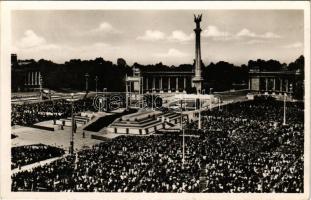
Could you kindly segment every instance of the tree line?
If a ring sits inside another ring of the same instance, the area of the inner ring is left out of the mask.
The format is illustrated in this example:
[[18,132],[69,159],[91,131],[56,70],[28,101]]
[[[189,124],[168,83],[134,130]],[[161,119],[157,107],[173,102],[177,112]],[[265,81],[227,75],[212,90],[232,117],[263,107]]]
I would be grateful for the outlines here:
[[[85,90],[86,78],[88,78],[88,88],[91,90],[95,90],[97,76],[97,88],[101,91],[105,88],[109,91],[125,91],[125,79],[126,75],[132,75],[133,68],[140,68],[143,72],[144,70],[153,71],[194,71],[194,64],[182,64],[178,66],[167,66],[160,62],[160,63],[149,65],[142,65],[138,63],[135,63],[130,67],[123,58],[119,58],[115,64],[100,57],[93,60],[87,60],[73,59],[62,64],[58,64],[51,61],[42,59],[38,61],[30,60],[29,64],[21,66],[12,65],[12,67],[39,69],[43,78],[43,87],[58,90],[66,88],[76,90]],[[204,88],[207,90],[212,87],[214,91],[222,91],[231,89],[238,86],[247,88],[248,80],[248,73],[250,69],[257,68],[262,71],[296,70],[300,70],[304,73],[304,57],[302,55],[294,61],[288,64],[280,62],[276,60],[251,60],[246,64],[238,66],[228,62],[222,61],[215,63],[210,63],[206,65],[202,62],[202,75],[204,78]],[[12,84],[12,91],[16,88],[13,88],[14,84]],[[88,77],[84,76],[88,73]]]

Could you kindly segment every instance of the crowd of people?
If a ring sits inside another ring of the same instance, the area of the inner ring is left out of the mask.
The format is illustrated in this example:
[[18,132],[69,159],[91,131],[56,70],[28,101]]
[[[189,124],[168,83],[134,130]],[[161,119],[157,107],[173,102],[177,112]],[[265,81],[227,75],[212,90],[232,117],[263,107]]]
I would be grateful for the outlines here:
[[[20,172],[12,176],[13,181],[12,190],[17,192],[19,189],[28,190],[35,190],[38,188],[44,188],[48,191],[67,191],[90,192],[94,191],[111,192],[179,192],[183,191],[192,192],[199,192],[199,179],[200,173],[199,158],[195,151],[199,138],[193,137],[188,143],[187,147],[188,157],[184,165],[182,165],[181,146],[181,136],[168,136],[154,135],[149,137],[131,136],[133,137],[121,136],[109,141],[93,146],[93,148],[80,151],[74,156],[69,156],[51,164],[35,168],[30,172]],[[61,170],[57,169],[61,165]],[[28,182],[25,186],[25,181]]]
[[202,113],[202,131],[197,130],[197,122],[187,124],[187,137],[185,137],[185,160],[183,160],[183,137],[177,134],[167,135],[133,136],[121,136],[96,145],[89,149],[85,149],[47,165],[41,166],[28,171],[20,172],[12,175],[12,191],[34,191],[43,190],[47,191],[102,192],[229,192],[233,193],[244,192],[260,193],[265,192],[303,192],[303,150],[304,138],[303,103],[288,103],[287,112],[287,125],[282,125],[283,103],[276,101],[255,100],[233,104]]
[[36,145],[28,145],[15,147],[11,148],[11,169],[18,168],[22,166],[34,163],[39,161],[48,159],[50,158],[62,156],[65,152],[64,150],[56,147],[44,145],[42,144],[38,144]]
[[[11,126],[18,125],[26,126],[30,126],[36,123],[43,121],[56,119],[65,118],[71,116],[71,102],[64,99],[48,101],[25,104],[19,105],[21,104],[12,104],[11,121]],[[90,111],[94,111],[93,103],[92,99],[80,99],[74,102],[74,113],[78,113],[78,112],[90,110]]]

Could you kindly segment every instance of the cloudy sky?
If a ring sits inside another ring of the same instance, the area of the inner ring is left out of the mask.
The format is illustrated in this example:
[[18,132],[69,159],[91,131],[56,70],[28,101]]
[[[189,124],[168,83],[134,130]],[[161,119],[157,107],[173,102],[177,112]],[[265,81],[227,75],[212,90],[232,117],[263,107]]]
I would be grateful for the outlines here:
[[239,65],[247,62],[251,59],[276,59],[286,63],[294,61],[298,56],[303,54],[303,34],[304,30],[303,11],[295,10],[184,10],[127,11],[117,10],[87,11],[12,11],[12,53],[17,53],[20,59],[47,59],[60,63],[76,58],[85,59],[93,59],[97,57],[102,57],[115,63],[118,58],[123,57],[130,65],[135,62],[143,64],[154,64],[160,62],[169,65],[178,65],[184,63],[193,63],[194,53],[194,30],[193,13],[203,13],[201,25],[202,31],[201,36],[202,58],[205,64],[222,60]]

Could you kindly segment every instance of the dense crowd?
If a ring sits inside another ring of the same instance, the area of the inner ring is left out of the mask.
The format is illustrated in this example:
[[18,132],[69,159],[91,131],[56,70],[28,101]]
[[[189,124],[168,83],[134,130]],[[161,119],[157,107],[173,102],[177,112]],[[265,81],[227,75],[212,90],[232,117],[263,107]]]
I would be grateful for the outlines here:
[[[71,116],[71,102],[61,99],[60,100],[46,101],[37,103],[21,104],[23,105],[16,104],[12,104],[11,121],[11,125],[18,125],[29,126],[42,121],[57,119],[64,118]],[[95,111],[93,105],[92,99],[81,99],[74,102],[74,111],[75,113],[88,110]]]
[[37,145],[28,145],[15,147],[11,148],[11,167],[12,169],[26,165],[34,163],[39,161],[44,160],[55,157],[62,156],[65,152],[64,150],[56,147],[44,145],[43,144],[39,144]]
[[304,141],[303,104],[297,103],[288,103],[288,110],[287,125],[282,125],[282,102],[261,100],[239,103],[225,107],[220,111],[216,109],[203,113],[202,123],[203,131],[198,131],[196,122],[187,125],[187,134],[193,135],[185,137],[185,161],[183,165],[182,148],[183,141],[181,135],[122,136],[94,146],[90,149],[81,150],[74,155],[66,157],[50,164],[35,168],[31,171],[20,172],[12,176],[12,191],[27,190],[36,191],[40,190],[51,191],[71,191],[88,192],[92,191],[109,192],[257,192],[303,192],[303,147]]

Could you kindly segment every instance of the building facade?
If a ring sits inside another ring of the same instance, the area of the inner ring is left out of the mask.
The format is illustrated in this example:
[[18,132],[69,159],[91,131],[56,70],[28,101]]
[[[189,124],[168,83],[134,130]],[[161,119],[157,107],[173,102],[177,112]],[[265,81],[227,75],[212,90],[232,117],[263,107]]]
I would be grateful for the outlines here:
[[19,61],[16,54],[12,54],[11,57],[11,84],[12,92],[27,91],[32,91],[39,90],[42,84],[42,80],[41,73],[39,68],[32,65],[28,65],[33,61]]
[[252,93],[259,94],[282,94],[287,93],[295,95],[296,94],[301,90],[303,90],[304,74],[300,70],[292,71],[285,70],[275,71],[260,71],[259,68],[254,68],[249,70],[249,89]]

